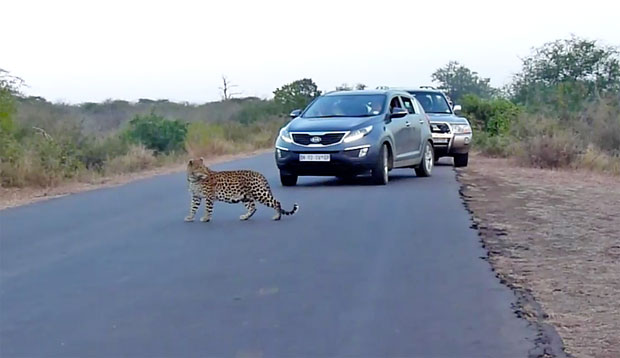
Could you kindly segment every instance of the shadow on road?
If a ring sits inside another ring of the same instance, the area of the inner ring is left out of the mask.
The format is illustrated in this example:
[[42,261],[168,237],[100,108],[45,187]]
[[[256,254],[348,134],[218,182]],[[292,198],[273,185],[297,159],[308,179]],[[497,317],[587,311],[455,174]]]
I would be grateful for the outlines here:
[[[299,187],[308,187],[331,186],[372,186],[376,185],[372,182],[372,178],[369,176],[357,176],[353,178],[342,179],[330,177],[326,177],[318,180],[314,180],[311,182],[301,182],[296,185]],[[413,180],[417,179],[415,174],[408,175],[404,174],[394,174],[390,173],[389,182],[396,182],[408,180]]]
[[453,166],[453,162],[452,158],[446,157],[442,157],[444,158],[438,159],[440,160],[433,165],[443,167],[449,166]]

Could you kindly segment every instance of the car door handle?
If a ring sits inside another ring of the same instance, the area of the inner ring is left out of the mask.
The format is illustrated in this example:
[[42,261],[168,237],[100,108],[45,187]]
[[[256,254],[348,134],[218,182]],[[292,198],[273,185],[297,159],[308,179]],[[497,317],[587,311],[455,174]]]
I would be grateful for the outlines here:
[[424,124],[426,122],[423,120],[419,120],[420,125],[421,124]]
[[405,122],[406,127],[410,127],[411,126],[410,122],[406,121],[408,122]]

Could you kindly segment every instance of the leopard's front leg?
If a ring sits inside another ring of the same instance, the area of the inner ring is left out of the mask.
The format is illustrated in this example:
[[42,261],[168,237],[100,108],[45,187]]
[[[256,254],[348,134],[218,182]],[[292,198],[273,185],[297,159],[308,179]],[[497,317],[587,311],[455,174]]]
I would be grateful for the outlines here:
[[209,222],[211,219],[213,211],[213,199],[209,198],[205,198],[205,211],[204,216],[199,220],[202,222]]
[[198,196],[192,196],[191,201],[190,207],[190,211],[189,215],[185,217],[184,221],[189,222],[194,221],[195,214],[200,205],[202,199]]

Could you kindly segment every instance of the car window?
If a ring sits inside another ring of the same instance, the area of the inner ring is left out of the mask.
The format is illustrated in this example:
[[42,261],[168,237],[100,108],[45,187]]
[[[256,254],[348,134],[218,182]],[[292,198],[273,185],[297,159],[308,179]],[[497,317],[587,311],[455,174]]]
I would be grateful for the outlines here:
[[393,109],[397,107],[400,108],[402,108],[402,106],[401,104],[398,96],[397,96],[393,98],[392,99],[390,103],[390,111],[391,113]]
[[413,104],[409,98],[405,97],[401,97],[402,103],[403,101],[404,106],[410,114],[415,114],[416,112],[415,108],[414,108]]
[[414,106],[416,109],[416,113],[425,113],[425,112],[420,103],[414,98],[412,102],[413,102]]

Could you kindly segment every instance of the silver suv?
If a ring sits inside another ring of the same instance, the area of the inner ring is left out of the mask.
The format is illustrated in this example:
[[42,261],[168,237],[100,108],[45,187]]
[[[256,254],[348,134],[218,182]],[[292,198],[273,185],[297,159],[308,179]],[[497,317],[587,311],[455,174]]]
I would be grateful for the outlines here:
[[424,109],[430,120],[435,156],[435,161],[442,157],[454,157],[454,167],[464,167],[468,165],[468,157],[470,146],[472,139],[472,130],[470,124],[466,118],[459,116],[455,113],[461,110],[461,105],[454,105],[450,99],[441,91],[429,86],[424,86],[417,88],[398,88],[401,90],[408,92],[417,99]]

